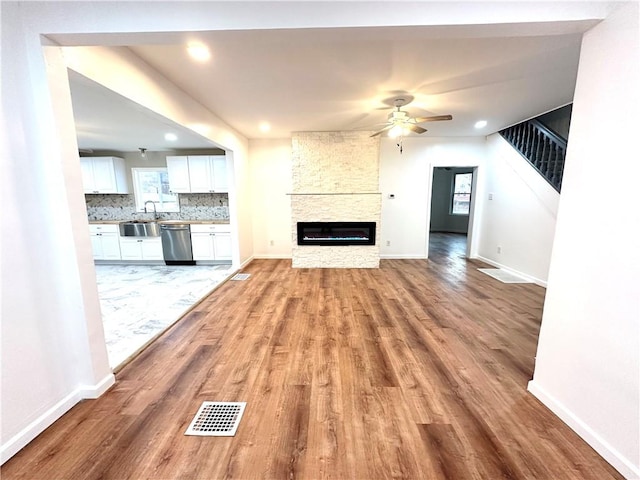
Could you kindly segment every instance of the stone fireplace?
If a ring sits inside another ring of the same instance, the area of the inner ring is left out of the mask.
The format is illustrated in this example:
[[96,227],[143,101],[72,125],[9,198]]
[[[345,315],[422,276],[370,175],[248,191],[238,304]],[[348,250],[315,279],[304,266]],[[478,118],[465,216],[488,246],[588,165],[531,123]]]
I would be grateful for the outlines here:
[[[370,138],[371,132],[299,132],[293,134],[292,145],[293,152],[292,232],[293,237],[292,266],[299,268],[377,268],[379,264],[379,246],[376,236],[379,231],[381,196],[379,190],[379,138]],[[325,237],[324,241],[298,238],[299,223],[307,226],[325,224],[335,225],[336,230],[315,230],[316,235]],[[368,236],[365,242],[363,224],[369,224]],[[340,229],[347,225],[351,230]]]

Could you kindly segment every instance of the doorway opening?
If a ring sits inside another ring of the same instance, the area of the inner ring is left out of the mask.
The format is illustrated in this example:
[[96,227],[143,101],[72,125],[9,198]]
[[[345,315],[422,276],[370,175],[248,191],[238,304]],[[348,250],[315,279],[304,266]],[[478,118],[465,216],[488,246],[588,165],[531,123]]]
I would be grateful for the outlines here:
[[430,180],[431,199],[430,197],[427,238],[427,257],[432,257],[431,253],[437,252],[439,257],[443,256],[451,258],[469,258],[471,249],[473,217],[475,202],[475,187],[477,179],[477,167],[469,166],[434,166]]
[[[102,230],[91,233],[95,278],[109,365],[116,372],[175,323],[196,304],[237,270],[238,258],[236,222],[231,220],[236,214],[233,168],[233,153],[195,131],[160,114],[113,90],[108,86],[71,69],[66,69],[77,144],[81,160],[108,158],[118,158],[118,168],[112,167],[107,173],[116,173],[120,188],[102,188],[89,191],[83,183],[87,221]],[[174,265],[175,259],[167,258],[159,235],[124,235],[117,227],[121,221],[139,226],[147,222],[196,224],[204,229],[190,235],[197,239],[199,251],[188,266]],[[215,234],[209,233],[209,223],[226,227]],[[104,168],[97,173],[90,162],[92,175],[108,178]],[[174,192],[169,164],[171,159],[173,168]],[[167,138],[166,131],[172,132],[174,138]],[[152,208],[147,212],[147,203],[152,203]],[[89,132],[84,125],[92,125]]]

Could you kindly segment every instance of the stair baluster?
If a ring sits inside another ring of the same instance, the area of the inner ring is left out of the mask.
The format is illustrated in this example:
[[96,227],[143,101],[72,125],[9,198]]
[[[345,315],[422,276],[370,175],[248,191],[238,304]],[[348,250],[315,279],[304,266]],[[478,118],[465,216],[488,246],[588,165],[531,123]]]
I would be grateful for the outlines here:
[[564,164],[564,160],[566,153],[566,141],[548,129],[536,120],[529,120],[498,132],[559,192],[561,188]]

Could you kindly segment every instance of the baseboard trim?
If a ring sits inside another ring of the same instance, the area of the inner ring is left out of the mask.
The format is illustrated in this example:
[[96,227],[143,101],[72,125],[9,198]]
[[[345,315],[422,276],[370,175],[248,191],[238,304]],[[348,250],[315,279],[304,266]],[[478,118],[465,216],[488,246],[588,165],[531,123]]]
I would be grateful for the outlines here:
[[95,385],[90,385],[79,387],[56,403],[0,447],[0,465],[3,464],[17,453],[47,428],[79,402],[84,399],[88,399],[97,398],[110,388],[115,382],[115,376],[111,373]]
[[484,257],[479,255],[476,255],[469,258],[479,260],[492,266],[497,268],[502,269],[510,273],[521,277],[536,284],[545,288],[547,287],[547,282],[543,280],[524,273],[516,270],[493,260]]
[[79,394],[81,399],[95,399],[99,397],[112,387],[115,383],[115,376],[112,372],[111,374],[107,375],[104,379],[95,385],[83,386],[78,389]]
[[255,256],[253,255],[249,257],[243,262],[242,262],[240,266],[234,273],[240,271],[248,265],[254,260]]
[[255,259],[287,259],[291,261],[292,257],[291,255],[279,254],[256,254],[252,257]]
[[640,467],[633,464],[601,437],[590,427],[564,405],[547,392],[532,379],[528,384],[528,391],[544,404],[548,408],[593,448],[600,455],[626,478],[631,479],[636,479],[640,478]]

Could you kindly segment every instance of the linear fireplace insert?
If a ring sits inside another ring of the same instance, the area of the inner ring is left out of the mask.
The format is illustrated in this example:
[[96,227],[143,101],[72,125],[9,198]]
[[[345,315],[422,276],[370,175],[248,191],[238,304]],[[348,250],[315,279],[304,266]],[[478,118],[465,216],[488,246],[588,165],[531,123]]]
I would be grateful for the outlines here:
[[376,222],[297,222],[297,231],[298,245],[320,245],[324,246],[335,245],[375,245]]

